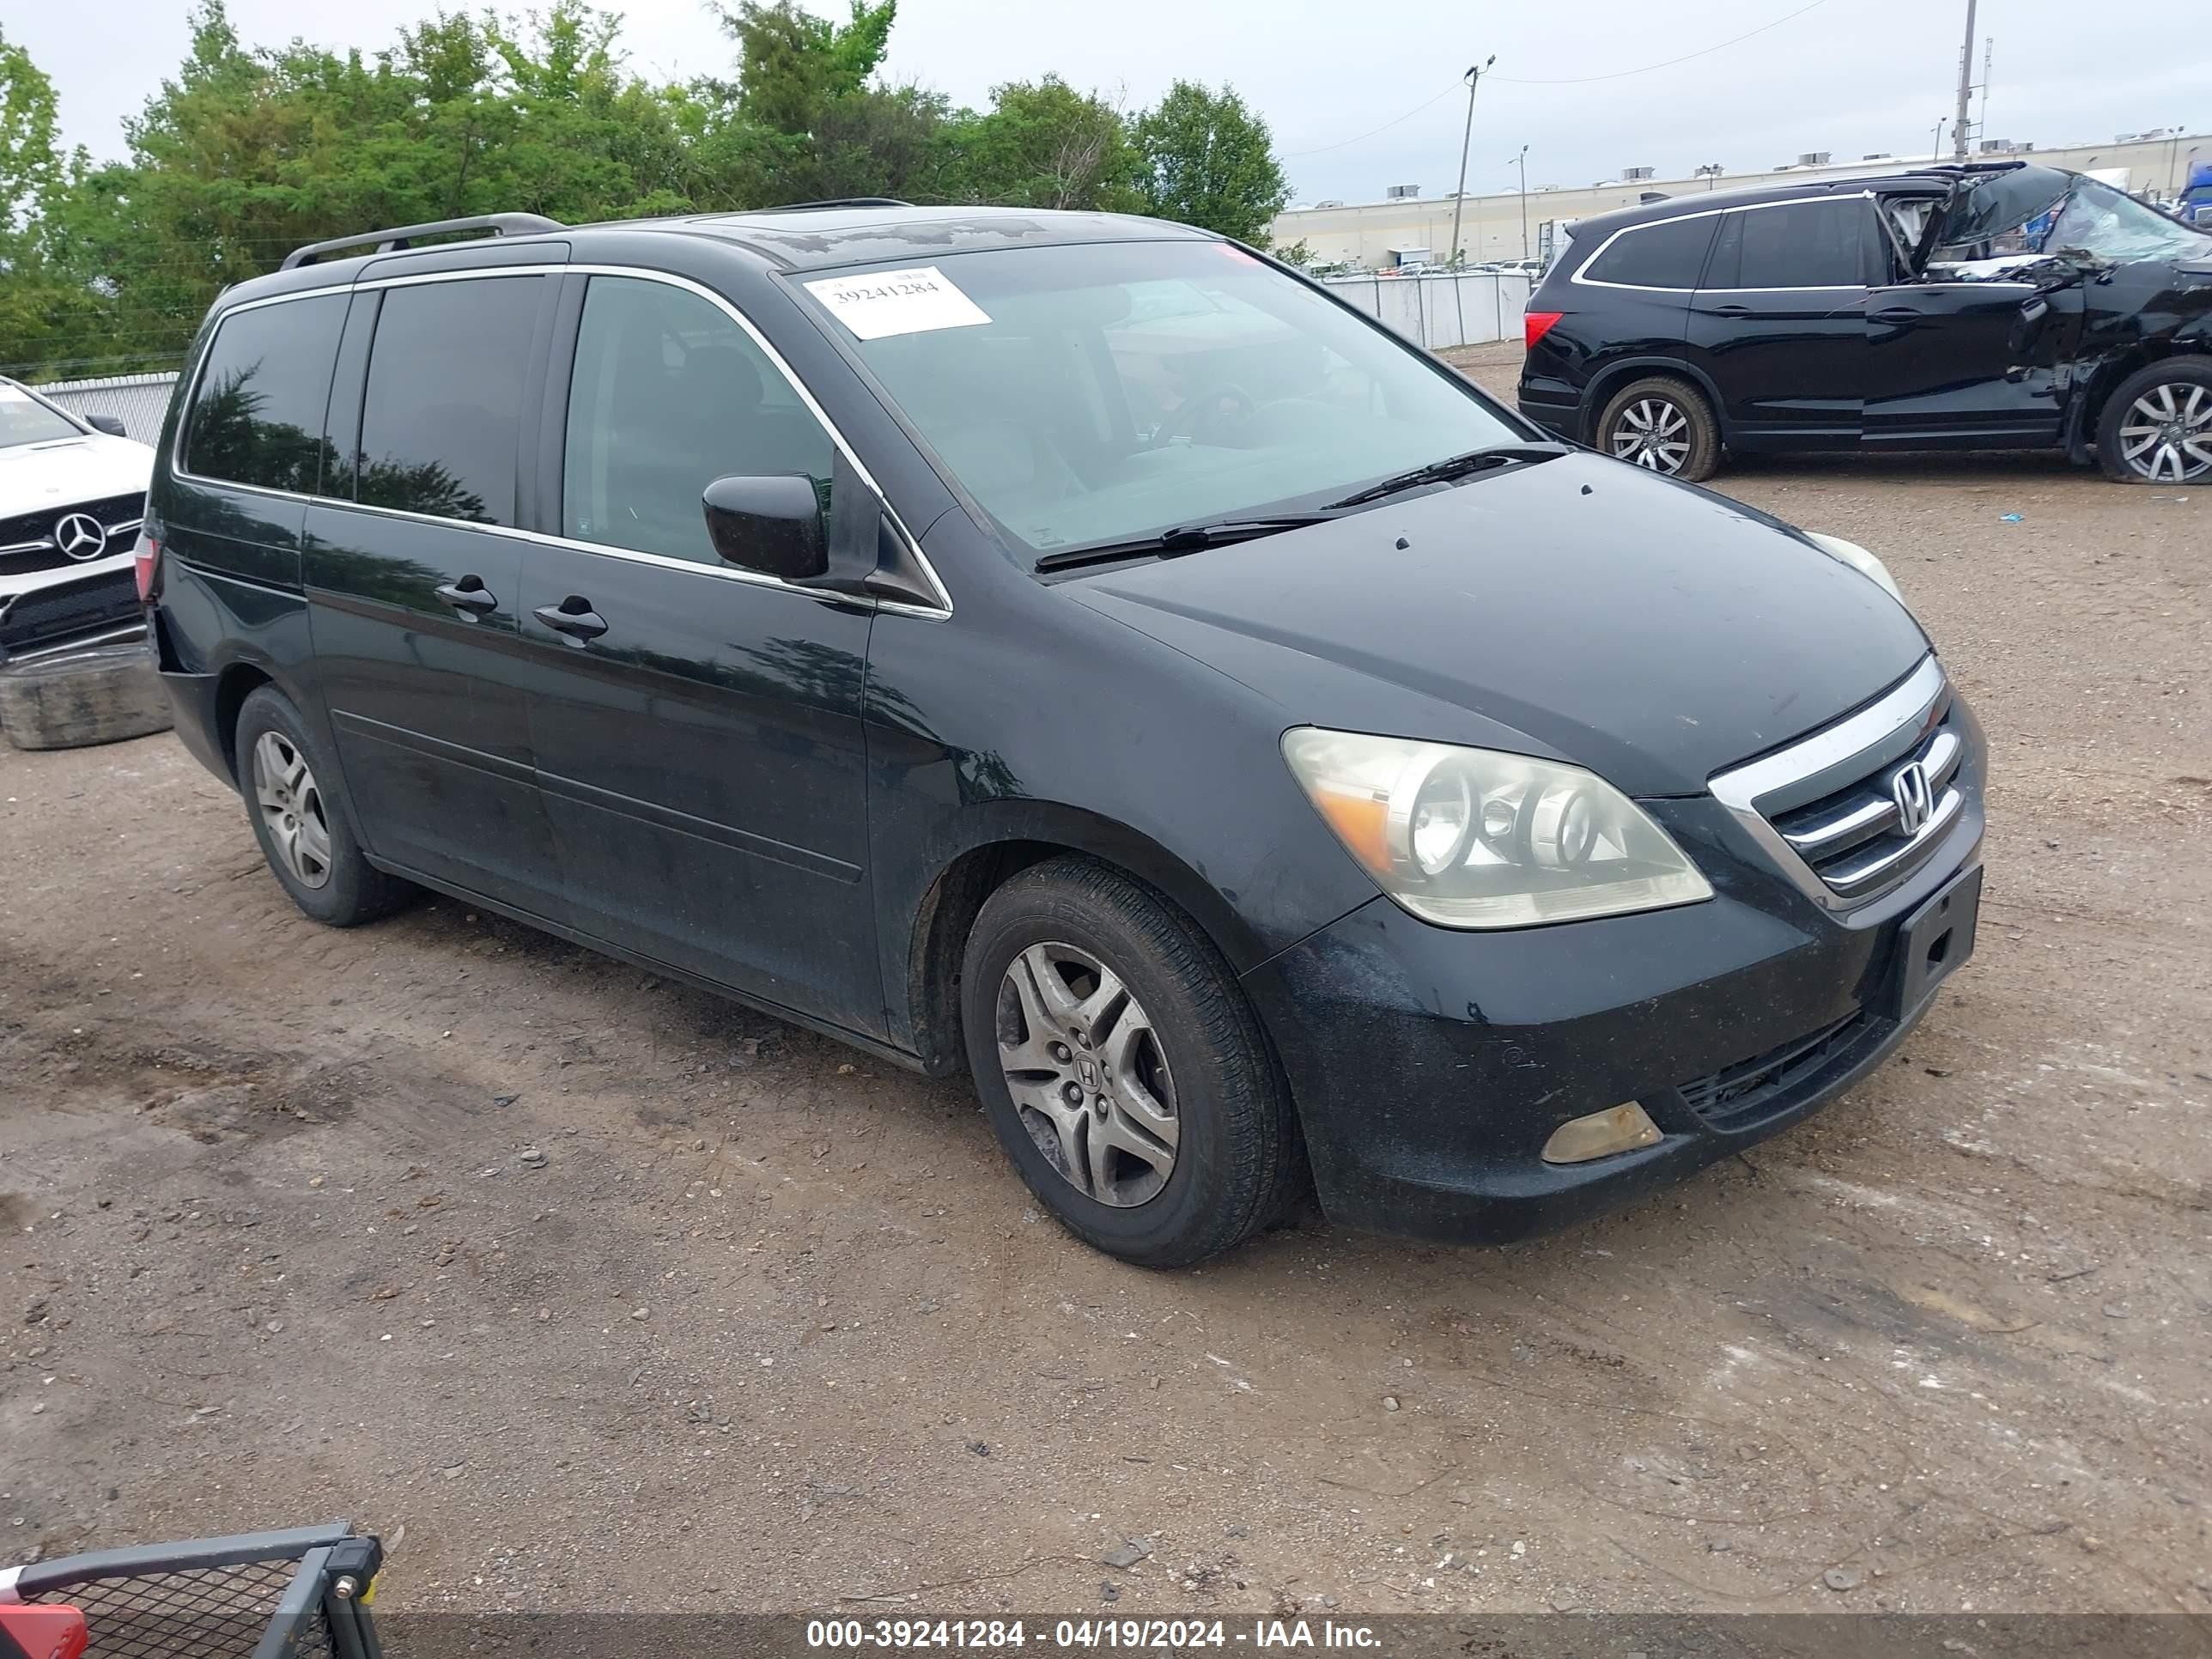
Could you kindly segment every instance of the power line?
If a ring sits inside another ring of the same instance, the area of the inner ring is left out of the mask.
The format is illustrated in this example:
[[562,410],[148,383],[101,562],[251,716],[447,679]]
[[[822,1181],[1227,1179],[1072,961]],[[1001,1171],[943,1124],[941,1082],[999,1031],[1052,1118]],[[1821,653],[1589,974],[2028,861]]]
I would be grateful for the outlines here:
[[[1725,48],[1784,24],[1826,3],[1827,0],[1810,0],[1809,3],[1761,26],[1693,52],[1635,69],[1589,76],[1552,78],[1515,77],[1492,75],[1489,77],[1517,84],[1539,85],[1580,84],[1626,78],[1685,63]],[[1364,141],[1405,122],[1459,89],[1456,82],[1417,106],[1367,132],[1329,145],[1284,154],[1284,159],[1295,159],[1340,149]]]
[[1402,123],[1458,90],[1460,83],[1456,82],[1437,94],[1402,115],[1366,133],[1336,143],[1303,151],[1285,153],[1284,159],[1291,159],[1332,151],[1362,142]]
[[1826,3],[1826,0],[1811,0],[1809,3],[1772,21],[1698,51],[1636,69],[1590,76],[1553,78],[1495,77],[1519,84],[1546,85],[1580,84],[1624,78],[1689,62],[1775,28]]

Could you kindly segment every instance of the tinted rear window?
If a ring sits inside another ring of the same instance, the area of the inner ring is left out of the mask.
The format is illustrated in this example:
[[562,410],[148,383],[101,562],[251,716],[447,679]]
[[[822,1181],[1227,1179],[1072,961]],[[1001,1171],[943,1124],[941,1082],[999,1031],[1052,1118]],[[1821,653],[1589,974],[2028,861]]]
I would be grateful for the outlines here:
[[1867,282],[1864,258],[1865,237],[1872,228],[1869,203],[1861,198],[1844,200],[1808,202],[1741,210],[1727,215],[1703,284],[1705,289],[1778,289],[1859,286]]
[[1620,234],[1593,261],[1583,276],[1595,282],[1687,290],[1696,287],[1718,219],[1717,214],[1634,228]]
[[325,465],[325,420],[337,342],[349,303],[346,295],[335,295],[262,306],[234,313],[222,319],[202,368],[187,418],[184,453],[185,471],[205,478],[301,493],[315,493]]
[[365,503],[441,517],[501,525],[513,524],[524,385],[542,277],[525,276],[434,283],[386,289],[373,345],[362,411],[358,499]]

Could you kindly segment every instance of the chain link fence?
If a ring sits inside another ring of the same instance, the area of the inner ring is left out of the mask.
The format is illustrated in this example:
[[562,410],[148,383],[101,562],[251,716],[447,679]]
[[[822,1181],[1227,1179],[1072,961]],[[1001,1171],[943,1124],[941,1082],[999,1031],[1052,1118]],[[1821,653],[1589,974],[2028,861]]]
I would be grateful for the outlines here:
[[61,381],[36,386],[37,392],[70,413],[82,416],[97,414],[113,415],[122,419],[128,437],[151,445],[158,436],[178,374],[173,371]]

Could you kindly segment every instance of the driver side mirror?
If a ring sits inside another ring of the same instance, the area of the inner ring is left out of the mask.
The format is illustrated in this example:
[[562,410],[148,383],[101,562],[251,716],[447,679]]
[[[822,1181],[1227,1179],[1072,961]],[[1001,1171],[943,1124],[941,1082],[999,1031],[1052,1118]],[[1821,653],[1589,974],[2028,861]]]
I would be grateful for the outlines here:
[[87,424],[100,433],[120,438],[128,436],[125,423],[120,417],[106,414],[92,414],[85,417]]
[[799,475],[727,476],[711,482],[702,493],[702,507],[710,540],[718,556],[729,563],[788,581],[802,581],[823,576],[828,567],[828,548],[821,503],[811,479]]

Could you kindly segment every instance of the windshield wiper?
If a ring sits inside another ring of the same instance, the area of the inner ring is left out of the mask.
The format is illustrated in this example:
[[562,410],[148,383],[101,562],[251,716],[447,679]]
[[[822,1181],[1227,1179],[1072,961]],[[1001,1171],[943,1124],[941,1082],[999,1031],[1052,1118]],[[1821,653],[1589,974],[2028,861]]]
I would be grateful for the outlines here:
[[1043,572],[1146,555],[1171,556],[1243,542],[1326,522],[1338,515],[1331,511],[1229,519],[1173,527],[1153,535],[1118,542],[1077,548],[1043,556],[1037,560],[1035,569]]
[[1533,442],[1498,445],[1468,452],[1391,476],[1329,504],[1331,509],[1346,509],[1364,505],[1423,484],[1448,482],[1494,466],[1542,461],[1571,453],[1565,445]]

